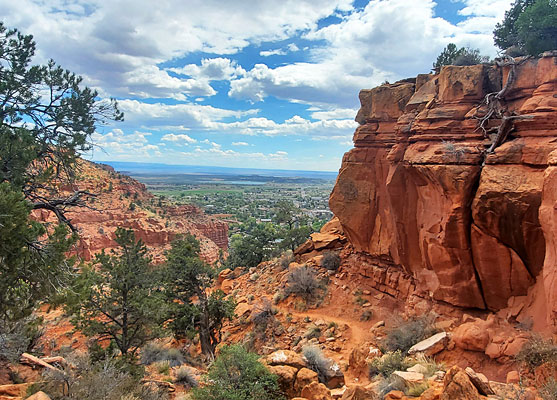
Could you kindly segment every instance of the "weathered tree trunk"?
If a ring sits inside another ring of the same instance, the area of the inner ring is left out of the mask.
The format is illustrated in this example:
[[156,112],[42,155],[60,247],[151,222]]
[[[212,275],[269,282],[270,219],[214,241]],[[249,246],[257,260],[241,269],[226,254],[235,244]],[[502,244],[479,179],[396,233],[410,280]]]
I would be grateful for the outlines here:
[[207,356],[211,359],[214,359],[215,346],[211,339],[210,325],[209,321],[208,302],[207,296],[204,291],[200,291],[200,293],[198,293],[201,309],[202,310],[199,325],[199,334],[202,353]]

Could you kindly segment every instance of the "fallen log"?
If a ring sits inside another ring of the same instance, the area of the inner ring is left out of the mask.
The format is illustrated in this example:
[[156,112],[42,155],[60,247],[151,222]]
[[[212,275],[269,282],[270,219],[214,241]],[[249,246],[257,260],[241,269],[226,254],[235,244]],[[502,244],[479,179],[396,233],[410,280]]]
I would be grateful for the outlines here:
[[61,372],[61,370],[57,368],[45,361],[39,358],[27,353],[23,353],[21,356],[21,362],[40,366],[52,370]]

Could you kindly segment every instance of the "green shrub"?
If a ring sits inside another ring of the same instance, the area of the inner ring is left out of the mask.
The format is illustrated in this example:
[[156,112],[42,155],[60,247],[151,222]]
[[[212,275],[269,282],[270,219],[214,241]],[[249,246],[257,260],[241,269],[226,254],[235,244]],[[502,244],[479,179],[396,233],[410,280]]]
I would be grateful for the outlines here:
[[158,373],[166,375],[168,375],[170,371],[170,366],[169,361],[165,360],[163,361],[158,361],[156,364],[156,366]]
[[325,253],[324,252],[323,258],[321,264],[321,266],[327,269],[328,270],[337,271],[340,266],[341,261],[340,256],[335,252],[329,251]]
[[379,374],[386,378],[387,378],[395,371],[404,371],[413,365],[412,361],[406,358],[404,354],[399,350],[396,351],[387,353],[382,356],[383,357],[373,359],[369,366],[370,377],[373,377]]
[[287,295],[293,294],[302,297],[307,302],[316,298],[320,288],[320,284],[313,269],[307,266],[303,266],[294,270],[288,274],[288,281],[286,291]]
[[305,358],[308,368],[312,370],[318,374],[319,381],[323,383],[326,382],[332,364],[331,360],[325,357],[322,351],[318,347],[314,346],[303,346],[302,351],[303,355]]
[[276,376],[270,373],[264,365],[259,362],[256,354],[247,352],[241,345],[223,346],[218,356],[210,368],[205,380],[206,386],[193,389],[193,399],[198,400],[256,400],[263,399],[274,400],[285,399],[279,390]]
[[195,376],[192,372],[190,368],[186,367],[180,367],[176,372],[176,377],[175,382],[189,388],[194,388],[199,386],[198,382]]
[[170,367],[180,366],[185,362],[185,358],[179,349],[165,347],[165,346],[155,343],[149,343],[141,350],[141,362],[145,365],[149,365],[158,362],[167,362]]
[[391,352],[399,350],[405,355],[410,348],[415,344],[431,336],[437,332],[434,323],[436,316],[432,315],[427,315],[410,319],[409,320],[400,322],[388,332],[386,337],[381,344],[386,350]]
[[444,363],[438,363],[432,358],[422,354],[418,354],[415,358],[412,358],[417,362],[415,363],[425,367],[424,377],[428,378],[434,375],[438,371],[445,371],[446,369]]
[[313,327],[309,328],[305,335],[305,336],[308,340],[314,338],[319,338],[321,335],[321,329],[317,326],[311,326]]
[[429,387],[429,385],[426,381],[422,383],[412,384],[404,391],[407,396],[416,397],[420,397],[424,391],[425,392]]
[[546,340],[539,336],[534,336],[526,343],[516,357],[518,361],[524,362],[532,369],[547,362],[552,362],[557,364],[557,345],[550,340]]

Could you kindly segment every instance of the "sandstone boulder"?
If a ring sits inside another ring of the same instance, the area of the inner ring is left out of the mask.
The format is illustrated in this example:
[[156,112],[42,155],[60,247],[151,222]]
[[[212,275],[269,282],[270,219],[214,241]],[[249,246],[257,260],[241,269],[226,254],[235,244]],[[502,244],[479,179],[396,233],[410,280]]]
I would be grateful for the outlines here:
[[478,321],[465,323],[456,328],[453,332],[452,338],[456,345],[458,347],[465,350],[477,351],[484,352],[490,341],[490,336],[488,331],[489,323],[479,320]]
[[412,355],[418,353],[424,354],[428,356],[432,356],[440,352],[445,349],[447,344],[448,344],[449,338],[448,334],[445,332],[440,332],[416,344],[409,349],[408,354]]
[[296,394],[294,389],[294,385],[296,377],[297,372],[298,372],[297,368],[285,365],[278,365],[276,366],[269,366],[268,368],[270,372],[278,376],[278,383],[281,390],[287,395],[292,397]]
[[444,379],[443,386],[443,390],[440,397],[440,400],[481,400],[482,398],[466,373],[460,367],[454,366],[447,373]]
[[267,356],[265,360],[268,365],[285,365],[293,367],[297,369],[304,368],[306,364],[302,356],[299,354],[291,350],[279,350],[274,352]]
[[51,400],[51,398],[45,393],[41,391],[38,392],[27,398],[27,400]]
[[422,383],[424,380],[424,376],[423,374],[418,372],[404,371],[394,371],[392,375],[393,375],[398,378],[399,378],[404,382],[406,386],[409,386],[413,384]]
[[378,398],[378,397],[374,391],[370,389],[363,386],[356,385],[352,386],[349,386],[346,390],[340,400],[374,400]]
[[337,363],[332,363],[325,375],[325,380],[326,378],[325,384],[329,389],[333,389],[341,387],[344,385],[345,381],[344,375]]
[[307,368],[301,368],[298,372],[294,386],[296,393],[301,393],[302,389],[312,383],[317,383],[319,382],[317,373]]
[[491,387],[490,387],[488,379],[482,374],[477,373],[470,367],[466,367],[465,371],[473,385],[475,386],[479,393],[485,396],[491,395],[495,394]]
[[23,397],[25,394],[30,384],[26,383],[22,384],[14,384],[0,385],[0,396],[13,397]]
[[324,384],[315,382],[313,382],[303,388],[301,392],[301,396],[309,400],[333,400],[332,395],[331,397],[330,391]]

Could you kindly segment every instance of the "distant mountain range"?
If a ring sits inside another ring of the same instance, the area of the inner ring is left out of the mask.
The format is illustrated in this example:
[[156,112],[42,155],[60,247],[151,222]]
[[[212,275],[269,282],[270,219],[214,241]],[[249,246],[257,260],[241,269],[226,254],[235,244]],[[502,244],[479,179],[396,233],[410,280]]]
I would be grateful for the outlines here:
[[337,172],[323,171],[287,170],[279,170],[248,168],[236,168],[209,166],[177,165],[173,165],[158,163],[125,162],[115,161],[103,161],[102,163],[109,165],[119,172],[133,176],[164,175],[218,175],[241,176],[249,176],[272,177],[321,179],[326,180],[335,180],[338,174]]

